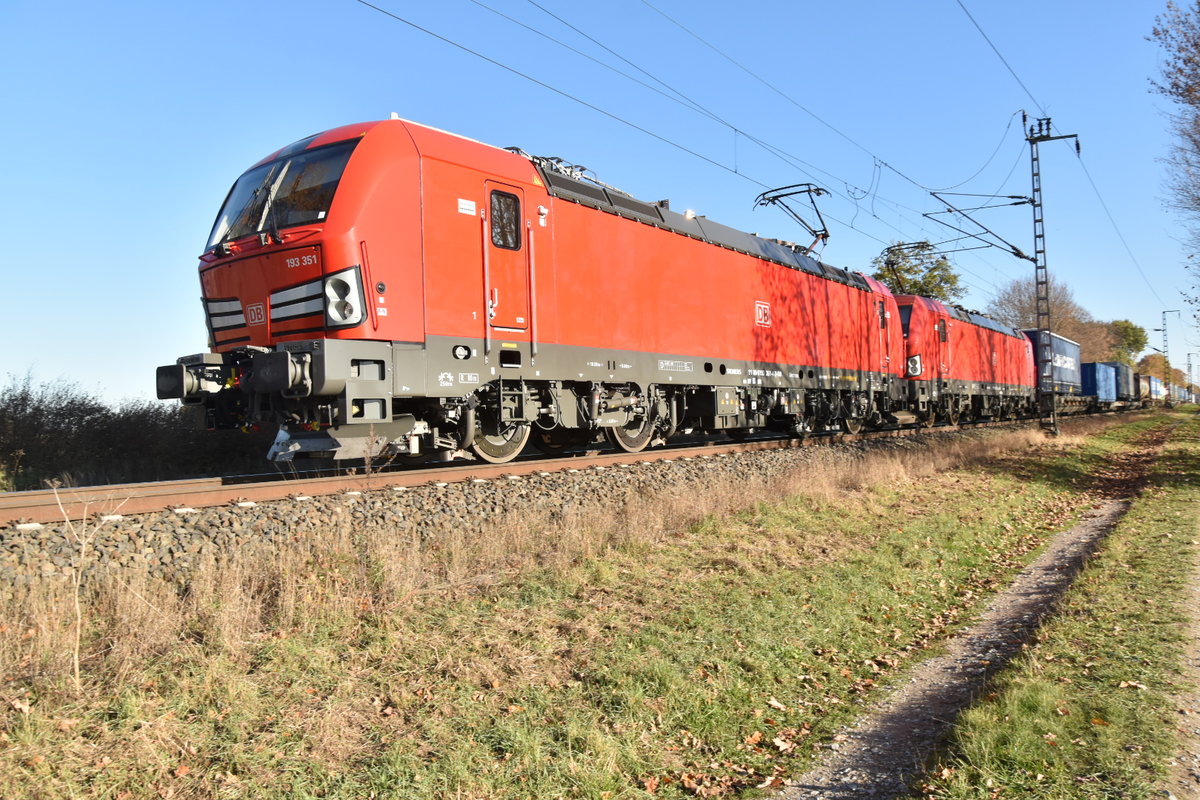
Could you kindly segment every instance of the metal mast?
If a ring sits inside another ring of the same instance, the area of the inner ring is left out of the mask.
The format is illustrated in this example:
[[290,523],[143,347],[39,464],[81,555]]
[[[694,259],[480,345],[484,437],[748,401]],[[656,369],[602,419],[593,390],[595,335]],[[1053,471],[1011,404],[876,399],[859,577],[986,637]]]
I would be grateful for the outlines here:
[[1172,313],[1177,314],[1181,314],[1181,310],[1164,310],[1162,313],[1162,328],[1157,330],[1161,330],[1163,337],[1163,345],[1161,353],[1164,357],[1163,368],[1163,389],[1165,393],[1164,405],[1169,408],[1173,406],[1171,394],[1171,375],[1169,361],[1169,355],[1167,321],[1167,315]]
[[1076,134],[1055,136],[1051,134],[1051,118],[1038,118],[1035,125],[1028,127],[1027,140],[1030,146],[1031,160],[1033,217],[1034,221],[1034,249],[1037,331],[1036,357],[1039,365],[1038,384],[1038,403],[1042,416],[1042,426],[1054,434],[1058,434],[1057,413],[1053,383],[1053,348],[1050,336],[1051,321],[1049,291],[1049,279],[1046,255],[1040,162],[1038,146],[1041,142],[1074,138],[1078,155],[1079,142]]

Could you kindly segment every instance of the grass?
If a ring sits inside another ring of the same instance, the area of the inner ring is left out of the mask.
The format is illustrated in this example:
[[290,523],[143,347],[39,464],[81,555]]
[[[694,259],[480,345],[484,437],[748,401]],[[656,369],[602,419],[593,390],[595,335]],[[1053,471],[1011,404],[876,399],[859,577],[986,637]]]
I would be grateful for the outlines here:
[[[1200,419],[1177,416],[1171,438],[1150,472],[1148,485],[1067,595],[1058,614],[1014,665],[994,683],[986,697],[962,717],[947,749],[921,794],[940,798],[1136,798],[1157,796],[1166,761],[1175,754],[1173,695],[1179,690],[1181,637],[1187,589],[1193,573],[1200,494]],[[1112,433],[1103,441],[1111,446],[1146,433],[1142,425]]]
[[385,530],[359,530],[345,522],[283,554],[253,554],[205,569],[187,591],[129,576],[85,591],[80,684],[73,682],[70,650],[75,619],[69,589],[45,587],[13,599],[0,618],[0,797],[621,798],[723,796],[784,784],[872,699],[877,685],[931,652],[1055,532],[1091,503],[1089,476],[1124,447],[1121,429],[1046,446],[1036,434],[1010,434],[932,449],[912,448],[771,481],[679,488],[658,496],[612,499],[620,514],[585,509],[572,519],[512,521],[468,535],[409,539]]

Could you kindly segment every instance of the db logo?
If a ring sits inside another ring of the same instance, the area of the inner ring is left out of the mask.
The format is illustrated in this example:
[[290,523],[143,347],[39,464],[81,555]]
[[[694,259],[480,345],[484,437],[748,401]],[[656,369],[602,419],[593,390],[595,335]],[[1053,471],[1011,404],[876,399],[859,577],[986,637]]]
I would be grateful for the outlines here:
[[771,311],[769,303],[761,301],[756,301],[755,306],[755,321],[758,326],[767,327],[771,327]]
[[245,313],[247,324],[252,326],[265,324],[266,319],[264,304],[259,303],[246,306]]

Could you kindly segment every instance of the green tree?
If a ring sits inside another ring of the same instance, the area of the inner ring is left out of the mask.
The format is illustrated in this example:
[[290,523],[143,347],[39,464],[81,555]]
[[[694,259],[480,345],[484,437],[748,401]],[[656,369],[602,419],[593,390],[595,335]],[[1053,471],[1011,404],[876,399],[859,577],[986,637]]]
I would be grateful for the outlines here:
[[913,294],[931,298],[948,303],[953,303],[965,295],[966,290],[960,286],[960,278],[944,255],[938,254],[931,243],[924,241],[910,244],[894,244],[873,260],[871,266],[874,270],[871,277],[881,282],[895,294]]
[[1133,366],[1136,358],[1148,345],[1147,333],[1145,329],[1127,320],[1116,320],[1108,323],[1113,341],[1113,360]]
[[1183,385],[1187,384],[1187,378],[1182,370],[1172,367],[1165,359],[1161,353],[1151,353],[1140,359],[1135,366],[1135,371],[1141,374],[1152,376],[1161,380],[1165,379],[1174,385]]

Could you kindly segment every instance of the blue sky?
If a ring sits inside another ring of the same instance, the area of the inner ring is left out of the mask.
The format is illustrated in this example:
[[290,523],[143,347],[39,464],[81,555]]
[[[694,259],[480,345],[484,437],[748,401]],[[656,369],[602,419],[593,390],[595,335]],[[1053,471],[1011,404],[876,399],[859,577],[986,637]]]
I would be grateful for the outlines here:
[[[0,315],[0,379],[32,370],[36,380],[70,379],[110,400],[153,397],[154,367],[206,348],[196,264],[216,211],[236,176],[263,155],[314,132],[391,113],[488,142],[588,165],[602,180],[646,200],[663,199],[743,230],[798,241],[806,236],[777,209],[752,207],[762,189],[811,180],[832,192],[820,202],[832,235],[821,258],[860,271],[893,240],[949,239],[948,231],[922,215],[940,207],[927,190],[1029,195],[1029,158],[1018,110],[1051,115],[1057,132],[1080,134],[1083,160],[1062,142],[1041,145],[1050,270],[1098,320],[1127,318],[1149,329],[1159,327],[1163,309],[1186,309],[1179,292],[1188,288],[1179,221],[1164,206],[1164,159],[1170,143],[1166,102],[1149,91],[1161,57],[1146,36],[1164,4],[1153,0],[954,0],[818,2],[677,0],[611,0],[601,3],[513,0],[376,1],[376,6],[490,58],[492,63],[353,0],[176,3],[54,4],[10,0],[0,6],[0,95],[8,122],[0,130],[5,165],[0,210],[9,234],[0,255],[6,313]],[[954,256],[970,292],[963,304],[982,309],[996,291],[1033,267],[996,249]],[[1028,253],[1033,249],[1029,206],[983,212],[978,218]],[[1186,314],[1169,318],[1172,362],[1182,367],[1188,350],[1200,353],[1200,336]],[[1006,60],[1010,71],[972,24],[964,5]]]

